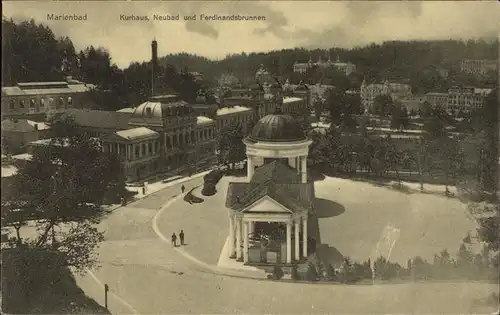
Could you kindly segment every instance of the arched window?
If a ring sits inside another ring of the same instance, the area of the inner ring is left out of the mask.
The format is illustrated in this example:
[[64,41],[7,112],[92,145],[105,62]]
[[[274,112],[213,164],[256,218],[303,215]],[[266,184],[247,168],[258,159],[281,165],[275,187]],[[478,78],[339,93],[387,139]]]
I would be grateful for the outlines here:
[[19,101],[20,107],[21,108],[25,108],[24,101],[22,100]]
[[40,107],[44,107],[45,103],[45,101],[42,97],[40,100]]
[[34,100],[36,99],[31,99],[30,102],[30,108],[35,108],[36,101]]
[[142,151],[141,149],[143,157],[145,154],[146,156],[146,146],[144,143],[141,145]]
[[64,101],[62,97],[61,96],[58,100],[58,109],[59,107],[64,105]]
[[72,98],[70,95],[67,100],[67,103],[70,105],[72,105]]
[[135,146],[135,156],[136,158],[139,157],[140,153],[140,149],[139,146]]

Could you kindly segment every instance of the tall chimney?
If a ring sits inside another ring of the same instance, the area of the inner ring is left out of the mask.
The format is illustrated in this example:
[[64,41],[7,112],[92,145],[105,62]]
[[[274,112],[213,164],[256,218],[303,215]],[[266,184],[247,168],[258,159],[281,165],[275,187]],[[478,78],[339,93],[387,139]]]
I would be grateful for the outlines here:
[[151,96],[155,96],[155,88],[157,73],[158,58],[157,49],[157,41],[154,39],[151,44],[152,54],[152,61],[151,59],[152,67],[152,78],[151,85],[152,83],[151,90]]

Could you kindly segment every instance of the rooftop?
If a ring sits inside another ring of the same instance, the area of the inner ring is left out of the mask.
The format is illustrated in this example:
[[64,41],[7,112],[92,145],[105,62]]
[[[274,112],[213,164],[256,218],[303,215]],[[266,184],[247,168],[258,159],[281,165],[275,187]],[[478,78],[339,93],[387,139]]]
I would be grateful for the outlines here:
[[115,132],[115,134],[123,138],[128,139],[149,138],[147,137],[159,136],[159,133],[155,131],[149,129],[145,127],[137,127],[139,128],[134,128]]
[[31,161],[33,157],[32,154],[27,153],[23,153],[21,154],[20,154],[12,156],[13,161],[14,160]]
[[12,119],[7,119],[2,121],[1,126],[2,131],[15,132],[33,132],[37,130],[45,130],[50,129],[50,126],[43,122],[37,122],[29,120],[23,119],[14,120]]
[[129,129],[129,125],[128,125],[131,115],[130,113],[122,112],[102,111],[96,110],[90,110],[70,109],[61,115],[62,120],[66,117],[72,117],[77,125],[84,127],[99,128],[119,130],[124,130]]
[[283,99],[283,103],[286,103],[299,102],[304,100],[302,98],[294,97],[284,97]]
[[249,183],[230,183],[228,189],[226,201],[226,207],[237,211],[241,211],[267,195],[295,213],[300,212],[307,212],[312,210],[314,197],[314,188],[313,183],[301,183],[300,177],[295,170],[279,161],[273,161],[256,169],[254,175]]
[[306,139],[304,131],[297,121],[292,116],[279,113],[268,115],[263,117],[256,123],[247,139],[250,141],[280,142],[302,141]]
[[214,120],[204,116],[198,116],[197,119],[197,125],[204,125],[214,123]]
[[116,112],[125,113],[133,113],[135,109],[134,107],[130,108],[123,108],[116,111]]
[[11,177],[17,174],[18,170],[15,166],[11,165],[2,165],[1,170],[1,177],[4,178]]
[[235,105],[237,106],[227,107],[223,107],[218,109],[217,112],[217,116],[219,116],[237,113],[241,112],[252,111],[252,109],[248,107]]
[[80,93],[89,91],[96,87],[91,84],[87,84],[75,81],[79,83],[73,83],[73,81],[69,82],[32,82],[18,83],[17,86],[12,86],[2,87],[2,95],[10,96],[29,95],[40,95],[61,94]]

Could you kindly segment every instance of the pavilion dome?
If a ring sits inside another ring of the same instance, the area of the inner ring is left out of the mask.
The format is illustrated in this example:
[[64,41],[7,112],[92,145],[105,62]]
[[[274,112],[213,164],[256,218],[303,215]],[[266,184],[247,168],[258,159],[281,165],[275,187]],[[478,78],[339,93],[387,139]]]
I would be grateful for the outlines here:
[[248,138],[253,141],[276,142],[290,142],[306,140],[306,136],[299,123],[291,116],[279,112],[265,116],[258,121],[253,128]]
[[178,96],[174,95],[165,95],[163,96],[158,96],[152,97],[147,101],[139,105],[134,109],[133,114],[134,116],[151,117],[156,117],[158,118],[174,116],[183,116],[188,115],[194,111],[185,101],[179,100]]

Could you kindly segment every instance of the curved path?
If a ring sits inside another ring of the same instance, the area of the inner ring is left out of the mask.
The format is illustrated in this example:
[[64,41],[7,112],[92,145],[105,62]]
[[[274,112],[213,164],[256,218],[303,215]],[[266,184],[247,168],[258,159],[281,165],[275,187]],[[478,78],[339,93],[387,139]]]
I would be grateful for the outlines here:
[[[150,195],[143,199],[113,212],[99,225],[105,232],[105,240],[99,250],[101,267],[90,275],[78,281],[87,294],[103,304],[104,300],[101,285],[108,284],[110,289],[108,304],[110,311],[115,314],[146,314],[243,313],[287,313],[291,314],[306,313],[478,313],[493,312],[490,308],[478,308],[472,305],[473,299],[485,297],[496,287],[482,284],[450,283],[423,283],[365,286],[353,286],[289,283],[231,277],[220,274],[218,269],[211,263],[200,262],[195,253],[186,253],[192,249],[188,245],[185,249],[173,248],[169,242],[170,226],[165,228],[158,222],[178,217],[180,208],[175,206],[175,199],[179,198],[180,189],[178,184]],[[196,178],[183,183],[188,190],[201,184],[202,178]],[[197,220],[185,216],[184,220]],[[225,235],[227,230],[219,232]]]

